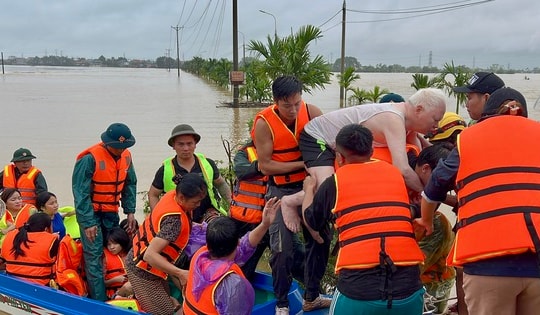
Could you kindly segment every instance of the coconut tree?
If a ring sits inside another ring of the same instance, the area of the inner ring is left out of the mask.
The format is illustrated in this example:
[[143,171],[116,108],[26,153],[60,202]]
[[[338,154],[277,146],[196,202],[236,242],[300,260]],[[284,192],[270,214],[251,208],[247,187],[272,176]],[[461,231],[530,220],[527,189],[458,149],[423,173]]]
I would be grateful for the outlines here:
[[337,75],[339,80],[338,82],[339,82],[340,87],[344,88],[345,93],[344,95],[344,99],[347,99],[346,94],[347,96],[347,91],[349,90],[352,83],[357,80],[360,79],[360,75],[356,74],[355,69],[354,67],[350,67],[346,68],[343,74],[344,75],[339,74]]
[[254,65],[253,70],[255,74],[263,76],[272,80],[281,75],[294,75],[303,82],[305,91],[309,92],[314,88],[324,89],[324,86],[330,82],[331,71],[330,66],[326,63],[321,55],[312,56],[309,47],[310,43],[322,37],[322,32],[318,28],[311,25],[307,25],[300,28],[296,33],[286,37],[267,36],[266,43],[259,41],[251,40],[248,45],[248,49],[255,53],[257,57],[262,57],[264,62]]

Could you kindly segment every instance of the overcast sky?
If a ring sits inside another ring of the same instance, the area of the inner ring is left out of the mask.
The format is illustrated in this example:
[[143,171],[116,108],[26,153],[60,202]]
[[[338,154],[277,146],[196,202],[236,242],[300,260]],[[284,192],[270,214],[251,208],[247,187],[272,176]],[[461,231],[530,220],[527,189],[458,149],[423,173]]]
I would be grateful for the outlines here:
[[[170,50],[172,57],[176,56],[176,32],[170,26],[180,26],[180,58],[187,60],[195,56],[232,59],[232,0],[90,0],[23,0],[19,1],[2,1],[0,12],[0,51],[7,57],[58,55],[73,57],[96,58],[103,54],[106,58],[124,56],[129,59],[155,59]],[[433,67],[452,61],[456,64],[486,68],[494,64],[517,69],[540,67],[540,0],[473,0],[467,1],[445,0],[348,0],[346,16],[346,56],[356,57],[362,65],[377,64],[428,65],[431,51]],[[311,51],[333,62],[341,53],[341,36],[342,0],[238,0],[238,30],[244,34],[246,45],[249,40],[265,40],[268,35],[273,36],[275,25],[278,36],[285,36],[297,31],[300,26],[310,24],[321,28],[324,36],[311,46]],[[242,35],[239,35],[239,58],[242,56]],[[449,9],[438,13],[431,10],[443,8]],[[451,6],[461,8],[450,11]],[[270,14],[258,12],[262,9]]]

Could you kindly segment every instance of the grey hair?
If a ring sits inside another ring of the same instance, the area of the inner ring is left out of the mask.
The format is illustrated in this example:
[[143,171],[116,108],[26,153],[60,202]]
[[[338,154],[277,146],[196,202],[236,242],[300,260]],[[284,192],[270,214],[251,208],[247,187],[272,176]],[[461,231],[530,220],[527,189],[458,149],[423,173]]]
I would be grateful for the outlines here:
[[440,106],[446,109],[446,96],[441,89],[433,88],[425,88],[417,91],[409,98],[408,102],[415,107],[421,104],[428,110],[436,107]]

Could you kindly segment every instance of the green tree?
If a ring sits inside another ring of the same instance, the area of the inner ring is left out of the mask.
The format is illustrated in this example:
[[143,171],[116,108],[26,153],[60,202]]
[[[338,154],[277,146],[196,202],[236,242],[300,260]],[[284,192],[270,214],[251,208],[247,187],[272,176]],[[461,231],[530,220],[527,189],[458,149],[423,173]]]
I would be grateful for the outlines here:
[[453,61],[450,63],[445,63],[442,71],[439,77],[441,83],[448,96],[454,96],[456,99],[456,108],[455,112],[459,114],[459,109],[460,105],[465,104],[466,100],[466,93],[458,93],[454,92],[453,88],[459,86],[464,86],[467,82],[471,75],[470,71],[464,66],[455,66]]
[[349,104],[353,105],[357,105],[365,103],[368,101],[368,91],[357,87],[349,89],[352,93],[352,94],[349,98]]
[[424,88],[431,88],[429,87],[441,88],[442,86],[441,80],[438,76],[431,78],[427,75],[419,73],[416,73],[412,75],[413,79],[413,83],[411,83],[411,87],[415,88],[417,90]]
[[338,74],[339,83],[340,87],[343,87],[345,92],[344,97],[345,101],[347,98],[347,91],[349,90],[352,83],[357,80],[360,79],[360,75],[356,74],[355,69],[354,67],[350,67],[346,68],[343,74],[344,75]]
[[[361,66],[360,62],[358,62],[357,58],[349,56],[344,57],[344,68],[346,69],[352,67],[355,69],[359,69]],[[339,59],[336,59],[332,67],[332,71],[336,72],[340,72],[341,70],[341,58],[337,58]]]
[[366,96],[366,98],[370,101],[376,104],[382,95],[390,93],[391,92],[387,89],[381,89],[379,86],[375,85],[372,91],[367,91]]
[[294,34],[283,38],[268,35],[266,44],[260,41],[251,40],[248,45],[248,49],[256,53],[258,57],[262,57],[266,62],[254,64],[252,68],[254,73],[258,76],[262,76],[272,80],[281,75],[293,75],[300,79],[304,85],[304,91],[309,92],[315,88],[324,89],[325,84],[330,83],[331,70],[329,66],[320,55],[312,57],[309,48],[311,42],[322,37],[322,32],[318,28],[311,25],[303,26]]

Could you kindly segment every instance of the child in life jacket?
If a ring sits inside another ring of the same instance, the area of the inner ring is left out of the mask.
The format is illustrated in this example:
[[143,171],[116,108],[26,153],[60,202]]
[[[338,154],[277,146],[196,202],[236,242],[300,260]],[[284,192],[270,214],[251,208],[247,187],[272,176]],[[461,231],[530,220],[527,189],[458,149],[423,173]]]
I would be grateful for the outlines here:
[[108,298],[111,299],[133,296],[133,292],[127,278],[124,263],[124,259],[131,247],[131,239],[125,230],[119,227],[110,230],[107,235],[103,259],[103,267],[105,283]]

